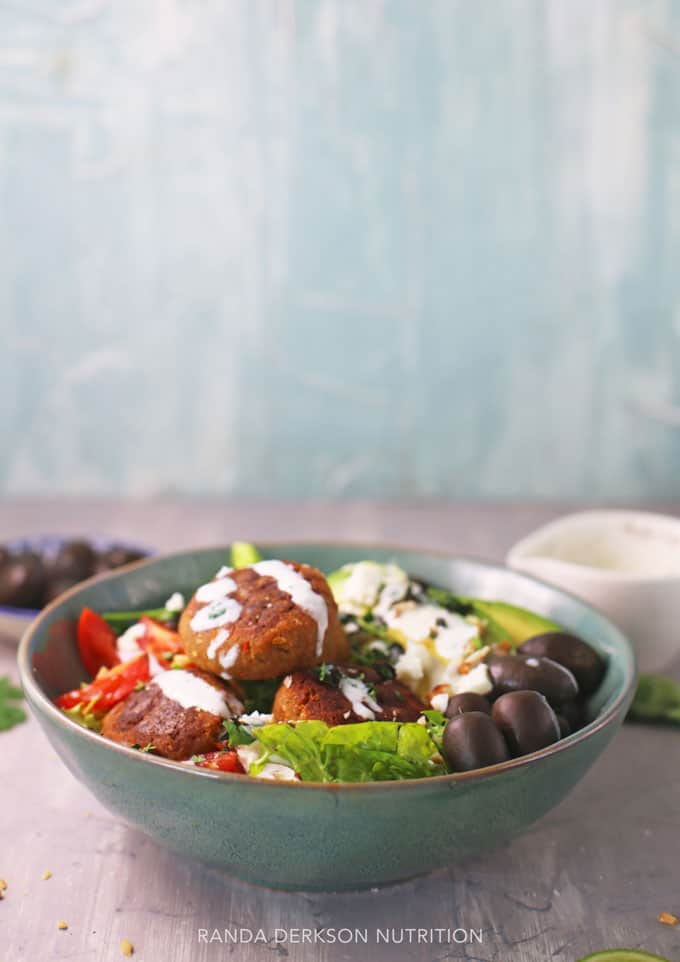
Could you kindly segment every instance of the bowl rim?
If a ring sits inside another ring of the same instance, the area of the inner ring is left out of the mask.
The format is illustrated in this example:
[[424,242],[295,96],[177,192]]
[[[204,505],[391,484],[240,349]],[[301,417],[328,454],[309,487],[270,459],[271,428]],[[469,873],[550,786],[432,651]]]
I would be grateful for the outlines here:
[[99,733],[85,728],[66,716],[48,697],[34,677],[29,658],[31,643],[47,617],[67,600],[94,584],[125,576],[132,571],[174,559],[222,549],[219,544],[158,554],[94,576],[72,587],[44,608],[24,632],[18,648],[17,658],[20,680],[30,706],[35,713],[41,712],[69,732],[97,745],[105,751],[113,751],[144,764],[151,764],[190,776],[243,785],[269,785],[273,790],[386,792],[398,787],[403,790],[481,780],[519,769],[566,750],[592,737],[612,722],[632,701],[638,676],[636,659],[633,647],[625,635],[599,608],[561,588],[507,565],[468,555],[455,555],[441,549],[426,549],[404,545],[346,540],[329,541],[325,539],[290,541],[261,539],[259,543],[277,547],[336,547],[367,551],[372,550],[406,552],[458,562],[465,562],[496,571],[506,572],[575,601],[583,607],[595,612],[608,626],[622,645],[622,655],[627,656],[623,666],[627,679],[609,706],[583,728],[538,751],[476,770],[417,778],[352,783],[344,782],[333,783],[292,780],[275,780],[235,773],[215,771],[149,754],[104,738]]

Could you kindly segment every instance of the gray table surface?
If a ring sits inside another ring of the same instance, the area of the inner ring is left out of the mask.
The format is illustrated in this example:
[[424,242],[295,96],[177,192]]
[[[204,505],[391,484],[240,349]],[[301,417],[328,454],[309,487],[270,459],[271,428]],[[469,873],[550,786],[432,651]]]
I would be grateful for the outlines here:
[[[2,802],[0,830],[0,874],[10,885],[0,906],[0,962],[63,960],[89,962],[122,958],[119,941],[129,939],[140,962],[213,962],[224,957],[241,960],[348,960],[372,958],[376,962],[447,959],[574,962],[589,951],[614,946],[641,947],[675,961],[680,959],[680,930],[656,922],[659,911],[680,912],[680,731],[627,725],[569,798],[524,836],[498,852],[407,883],[363,893],[337,894],[283,893],[252,887],[165,851],[100,806],[66,770],[32,720],[0,736]],[[259,505],[169,501],[146,503],[15,502],[0,504],[0,539],[31,532],[108,532],[167,549],[228,542],[232,539],[344,539],[415,545],[499,559],[518,537],[566,508],[553,506],[374,505],[368,504]],[[375,928],[458,928],[484,929],[482,945],[374,944]],[[322,928],[368,929],[370,943],[308,945],[291,940]],[[199,944],[198,929],[243,929],[244,940],[262,930],[268,944]],[[14,649],[0,642],[0,673],[16,676]],[[275,943],[275,929],[291,930],[289,941]],[[56,930],[61,918],[68,923],[68,931]],[[54,874],[47,882],[40,877],[47,868]]]

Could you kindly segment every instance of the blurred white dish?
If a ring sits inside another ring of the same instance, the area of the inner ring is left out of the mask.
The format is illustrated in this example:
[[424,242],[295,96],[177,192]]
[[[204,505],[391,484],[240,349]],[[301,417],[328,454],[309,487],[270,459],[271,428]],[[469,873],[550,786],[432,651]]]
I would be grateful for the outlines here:
[[642,672],[663,671],[680,651],[680,519],[650,512],[615,510],[592,510],[566,516],[539,528],[516,544],[508,553],[507,562],[510,567],[526,572],[574,593],[598,607],[620,626],[634,644]]

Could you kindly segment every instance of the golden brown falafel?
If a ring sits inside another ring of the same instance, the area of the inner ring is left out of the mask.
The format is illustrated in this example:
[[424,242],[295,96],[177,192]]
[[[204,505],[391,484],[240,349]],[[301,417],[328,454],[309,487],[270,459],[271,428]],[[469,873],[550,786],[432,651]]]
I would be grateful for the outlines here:
[[233,571],[226,569],[208,585],[198,589],[180,617],[179,630],[187,654],[197,665],[222,677],[243,680],[263,680],[315,665],[322,661],[338,661],[348,657],[349,649],[332,594],[323,574],[313,567],[303,564],[275,561]]
[[[171,669],[161,674],[139,691],[135,691],[106,715],[103,722],[102,733],[105,737],[128,746],[137,745],[164,757],[176,760],[182,760],[214,750],[225,718],[232,718],[243,712],[243,705],[237,696],[223,681],[197,668],[191,667],[184,670]],[[216,709],[211,712],[195,705],[188,707],[165,692],[178,689],[177,695],[186,703],[193,701]],[[186,686],[186,674],[198,680]],[[201,682],[214,691],[217,697],[201,686]],[[183,684],[185,691],[178,691]]]
[[352,665],[340,666],[324,666],[324,672],[309,670],[296,672],[284,678],[275,696],[273,707],[274,722],[291,722],[305,720],[321,720],[332,726],[371,720],[409,722],[416,721],[426,707],[411,690],[379,669]]

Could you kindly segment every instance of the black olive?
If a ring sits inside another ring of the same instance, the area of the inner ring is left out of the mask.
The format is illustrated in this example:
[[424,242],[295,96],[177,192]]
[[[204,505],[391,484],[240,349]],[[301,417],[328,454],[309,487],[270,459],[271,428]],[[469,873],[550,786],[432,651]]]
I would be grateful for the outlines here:
[[491,715],[491,705],[487,698],[479,694],[471,692],[467,692],[452,696],[449,700],[445,713],[447,717],[452,718],[459,714],[475,711]]
[[560,730],[560,737],[562,738],[566,737],[572,733],[572,729],[570,724],[568,720],[561,714],[557,714],[556,716]]
[[452,771],[462,772],[481,768],[508,760],[509,752],[503,736],[487,713],[475,711],[471,711],[456,716],[449,721],[444,731],[442,742],[442,751]]
[[560,706],[560,713],[569,724],[571,731],[576,731],[585,726],[588,721],[586,707],[583,701],[577,700],[575,701],[566,703]]
[[96,562],[96,568],[97,572],[102,572],[114,569],[141,559],[145,557],[145,553],[138,550],[126,548],[122,546],[112,546],[112,547],[100,553]]
[[580,689],[585,694],[589,694],[596,690],[602,679],[606,667],[604,659],[589,645],[577,636],[561,632],[553,632],[534,636],[523,643],[518,650],[523,654],[547,657],[571,671],[576,679]]
[[85,540],[74,540],[65,543],[61,546],[53,562],[52,567],[55,577],[72,579],[77,582],[86,579],[94,573],[97,560],[96,550]]
[[0,567],[0,604],[13,607],[37,609],[42,606],[46,574],[43,562],[39,555],[32,552],[23,552],[18,554],[9,556]]
[[555,706],[577,698],[579,691],[576,680],[569,670],[548,658],[530,655],[516,654],[501,655],[495,654],[488,659],[488,666],[494,686],[494,697],[510,692],[524,690],[532,690],[540,692]]
[[556,716],[545,697],[537,691],[527,690],[507,693],[497,699],[492,708],[492,718],[505,737],[511,752],[514,756],[521,756],[538,750],[559,740],[560,736],[560,727]]
[[56,576],[52,574],[48,578],[44,596],[44,604],[49,603],[66,591],[78,583],[79,579]]

